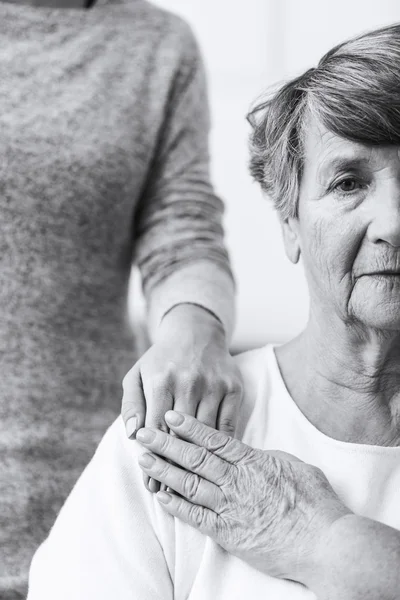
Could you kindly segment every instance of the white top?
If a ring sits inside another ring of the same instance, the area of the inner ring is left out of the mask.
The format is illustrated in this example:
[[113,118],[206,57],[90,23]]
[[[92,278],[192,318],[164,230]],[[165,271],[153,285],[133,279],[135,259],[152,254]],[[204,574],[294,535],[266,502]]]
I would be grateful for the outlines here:
[[[80,478],[63,508],[48,538],[36,553],[31,566],[29,600],[180,600],[286,600],[315,599],[315,595],[299,584],[272,578],[261,573],[229,554],[208,538],[165,513],[153,495],[145,490],[137,460],[143,450],[139,444],[126,438],[123,423],[119,417],[106,433],[94,457]],[[345,443],[328,437],[315,428],[304,416],[290,397],[281,377],[272,345],[239,355],[236,359],[244,380],[245,396],[240,415],[240,436],[244,442],[258,448],[283,450],[321,468],[337,492],[353,511],[400,529],[400,448]]]

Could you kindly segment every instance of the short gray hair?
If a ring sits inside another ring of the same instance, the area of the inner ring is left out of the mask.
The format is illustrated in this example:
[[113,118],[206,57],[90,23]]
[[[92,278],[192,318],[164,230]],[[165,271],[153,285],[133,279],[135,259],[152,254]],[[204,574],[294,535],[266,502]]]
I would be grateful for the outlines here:
[[350,140],[368,145],[400,145],[400,25],[393,25],[358,36],[335,47],[322,58],[317,67],[288,82],[255,107],[247,116],[252,128],[250,139],[250,169],[254,178],[271,198],[282,218],[297,217],[299,189],[304,165],[304,128],[308,116],[316,117],[330,132]]

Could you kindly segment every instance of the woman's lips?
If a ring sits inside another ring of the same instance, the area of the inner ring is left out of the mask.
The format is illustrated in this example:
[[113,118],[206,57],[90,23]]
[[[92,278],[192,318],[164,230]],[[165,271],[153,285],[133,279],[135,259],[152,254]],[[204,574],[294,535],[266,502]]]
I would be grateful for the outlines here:
[[361,274],[359,277],[366,276],[384,276],[395,277],[400,276],[400,271],[394,270],[386,270],[384,271],[377,271],[366,273]]

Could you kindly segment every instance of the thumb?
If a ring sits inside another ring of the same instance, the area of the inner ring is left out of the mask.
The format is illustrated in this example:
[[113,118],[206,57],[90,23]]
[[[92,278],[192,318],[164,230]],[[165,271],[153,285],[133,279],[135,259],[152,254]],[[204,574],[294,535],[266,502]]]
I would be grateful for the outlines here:
[[139,360],[127,374],[124,378],[122,383],[123,389],[123,394],[121,411],[121,415],[124,422],[127,436],[131,439],[135,439],[137,431],[144,426],[145,421],[146,405],[140,370]]

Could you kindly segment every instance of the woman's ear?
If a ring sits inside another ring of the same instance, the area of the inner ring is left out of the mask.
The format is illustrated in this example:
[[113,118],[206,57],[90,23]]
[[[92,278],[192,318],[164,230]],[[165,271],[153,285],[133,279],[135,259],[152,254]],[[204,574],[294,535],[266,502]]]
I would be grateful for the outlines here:
[[298,219],[294,218],[288,218],[281,221],[282,230],[284,243],[286,254],[291,262],[295,265],[299,260],[301,252],[300,244],[299,227]]

